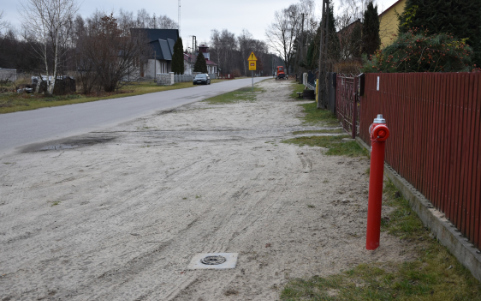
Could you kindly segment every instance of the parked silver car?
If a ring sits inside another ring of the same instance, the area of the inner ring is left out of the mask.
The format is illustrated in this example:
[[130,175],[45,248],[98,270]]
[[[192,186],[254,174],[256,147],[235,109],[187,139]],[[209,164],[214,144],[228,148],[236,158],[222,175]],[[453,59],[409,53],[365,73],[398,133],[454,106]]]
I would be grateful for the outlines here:
[[201,84],[210,85],[211,81],[209,75],[207,74],[198,74],[194,77],[193,81],[193,85]]

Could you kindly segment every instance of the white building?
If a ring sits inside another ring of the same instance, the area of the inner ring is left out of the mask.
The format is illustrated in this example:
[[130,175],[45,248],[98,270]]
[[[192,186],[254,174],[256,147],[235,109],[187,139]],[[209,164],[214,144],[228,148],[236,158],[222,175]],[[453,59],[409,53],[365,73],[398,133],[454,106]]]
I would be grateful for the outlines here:
[[179,37],[179,33],[177,29],[158,29],[136,28],[131,30],[133,35],[146,35],[152,50],[152,57],[148,59],[147,63],[140,67],[140,77],[150,78],[154,78],[155,74],[171,72],[173,49],[175,43]]

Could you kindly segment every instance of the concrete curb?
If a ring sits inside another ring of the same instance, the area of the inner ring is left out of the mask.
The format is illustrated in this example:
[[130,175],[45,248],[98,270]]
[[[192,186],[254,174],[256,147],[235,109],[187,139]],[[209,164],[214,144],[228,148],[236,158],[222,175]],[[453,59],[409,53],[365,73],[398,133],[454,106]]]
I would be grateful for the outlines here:
[[[475,278],[481,281],[481,251],[476,248],[468,239],[464,237],[456,227],[447,219],[443,213],[434,208],[430,201],[427,199],[408,182],[386,163],[385,164],[384,170],[387,178],[389,178],[402,194],[409,202],[412,208],[417,214],[425,226],[429,228],[441,244],[447,247],[450,252],[472,273]],[[370,147],[360,138],[356,136],[356,141],[370,152]]]

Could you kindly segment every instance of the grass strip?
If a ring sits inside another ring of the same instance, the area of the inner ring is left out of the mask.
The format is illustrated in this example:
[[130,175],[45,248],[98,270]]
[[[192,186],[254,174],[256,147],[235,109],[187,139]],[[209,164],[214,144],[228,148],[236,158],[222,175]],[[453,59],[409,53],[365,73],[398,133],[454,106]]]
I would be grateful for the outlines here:
[[316,102],[312,103],[305,104],[299,105],[304,108],[305,117],[304,115],[304,125],[316,125],[320,124],[326,126],[339,126],[339,122],[337,119],[337,117],[328,110],[322,109],[317,109],[317,103]]
[[387,182],[384,190],[385,204],[394,208],[393,212],[383,220],[381,229],[398,237],[405,242],[405,246],[416,254],[416,258],[412,261],[401,263],[383,263],[361,264],[348,271],[339,274],[326,277],[315,276],[309,279],[296,279],[289,282],[281,292],[281,300],[287,301],[296,300],[435,300],[481,300],[481,284],[449,252],[446,248],[433,238],[417,216],[412,210],[408,202],[400,193],[391,182]]
[[305,90],[305,86],[302,84],[298,84],[297,82],[293,84],[294,89],[290,96],[291,98],[296,99],[298,100],[299,98],[297,93],[299,92],[303,92]]
[[281,142],[291,144],[296,144],[300,146],[317,146],[321,147],[328,148],[326,155],[355,157],[369,156],[368,151],[361,147],[355,140],[345,139],[350,137],[346,135],[337,135],[333,136],[318,136],[300,137],[288,139]]
[[340,134],[344,133],[344,130],[341,128],[336,128],[332,129],[327,129],[317,130],[313,130],[297,131],[293,132],[294,135],[305,134],[323,133],[331,133],[335,134],[336,133]]
[[[25,93],[21,94],[10,92],[0,94],[0,113],[8,113],[28,110],[32,110],[40,108],[82,103],[108,99],[117,98],[140,95],[151,93],[184,88],[193,87],[192,82],[177,83],[170,86],[160,86],[153,82],[144,82],[132,83],[122,86],[122,88],[115,92],[109,93],[101,92],[97,93],[93,93],[89,95],[77,94],[54,96],[49,97],[44,95],[30,94]],[[219,82],[223,80],[212,80],[212,83]]]
[[234,91],[219,95],[203,100],[205,102],[212,104],[225,104],[241,102],[256,102],[256,95],[264,91],[261,87],[254,86],[254,91],[252,91],[252,87],[245,87]]

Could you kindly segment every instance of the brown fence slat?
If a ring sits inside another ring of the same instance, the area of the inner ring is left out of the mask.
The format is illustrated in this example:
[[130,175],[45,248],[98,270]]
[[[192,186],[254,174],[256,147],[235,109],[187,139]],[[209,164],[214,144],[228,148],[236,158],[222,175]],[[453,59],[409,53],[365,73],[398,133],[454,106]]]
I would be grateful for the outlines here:
[[475,79],[475,91],[474,95],[475,109],[475,129],[476,131],[473,136],[475,137],[474,146],[473,150],[475,155],[473,163],[474,170],[473,175],[473,182],[472,189],[474,197],[475,204],[475,208],[474,212],[475,216],[474,227],[474,243],[478,248],[481,244],[481,175],[481,106],[481,76],[477,76]]
[[439,90],[437,81],[436,74],[432,74],[430,78],[431,83],[432,87],[431,92],[429,96],[428,109],[431,107],[433,108],[433,114],[436,118],[428,118],[427,146],[428,150],[429,150],[431,144],[432,154],[428,155],[430,151],[427,151],[426,154],[426,158],[429,172],[425,184],[428,190],[426,191],[427,198],[433,200],[434,192],[436,188],[436,180],[437,174],[435,170],[437,168],[434,164],[435,158],[439,156],[438,149],[439,151],[439,145],[437,144],[435,128],[435,121],[439,119],[439,104],[435,101],[437,98],[437,94]]
[[[474,202],[475,204],[474,197],[469,185],[472,185],[473,175],[473,171],[474,151],[473,153],[474,145],[474,139],[468,139],[468,154],[466,175],[467,179],[464,183],[464,187],[463,190],[465,194],[464,199],[468,200],[466,212],[466,218],[467,230],[465,231],[468,238],[472,241],[474,241]],[[467,136],[470,137],[475,134],[475,105],[474,96],[476,87],[474,85],[474,77],[471,73],[468,78],[469,82],[468,93],[469,91],[468,111],[467,132]]]
[[445,108],[446,112],[445,117],[445,129],[442,146],[444,150],[444,155],[442,163],[444,167],[443,190],[443,206],[441,207],[445,213],[446,217],[451,221],[449,206],[449,184],[450,166],[449,162],[451,150],[449,146],[448,142],[451,136],[452,118],[453,109],[451,104],[448,99],[452,99],[452,95],[449,94],[452,90],[449,84],[449,78],[445,73],[445,81],[446,93],[444,99]]
[[[451,143],[446,146],[450,148],[449,161],[449,168],[450,170],[448,184],[448,206],[447,211],[449,215],[452,222],[457,226],[456,212],[455,210],[457,206],[457,200],[454,196],[454,191],[456,164],[455,160],[456,156],[457,144],[457,127],[458,123],[452,121],[458,120],[457,107],[454,102],[457,93],[456,88],[457,82],[449,82],[450,92],[450,97],[449,99],[451,107],[451,118],[450,116],[451,131],[450,135]],[[453,81],[456,81],[456,78],[453,78]]]
[[461,172],[460,183],[459,187],[461,200],[466,200],[461,202],[460,201],[461,207],[460,218],[462,222],[460,230],[469,238],[469,224],[468,226],[469,220],[468,211],[467,209],[470,203],[470,200],[467,196],[465,187],[465,183],[470,181],[467,175],[468,171],[469,155],[470,133],[469,122],[471,121],[469,113],[470,109],[470,87],[469,74],[462,74],[462,78],[463,86],[464,90],[462,99],[464,100],[462,109],[463,113],[463,117],[462,122],[463,126],[461,136],[461,145],[462,149],[461,156]]

